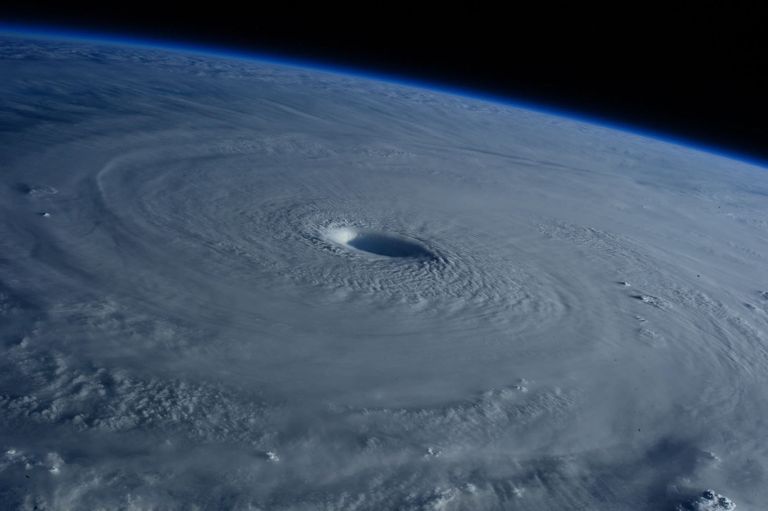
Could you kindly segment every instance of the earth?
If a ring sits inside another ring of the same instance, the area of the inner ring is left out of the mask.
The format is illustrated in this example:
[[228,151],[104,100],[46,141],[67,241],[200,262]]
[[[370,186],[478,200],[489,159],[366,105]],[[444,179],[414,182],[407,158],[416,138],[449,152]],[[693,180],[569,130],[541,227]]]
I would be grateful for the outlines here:
[[87,40],[5,34],[0,39],[0,496],[3,509],[482,510],[760,510],[768,506],[768,172],[759,165],[562,115],[366,77],[246,57]]

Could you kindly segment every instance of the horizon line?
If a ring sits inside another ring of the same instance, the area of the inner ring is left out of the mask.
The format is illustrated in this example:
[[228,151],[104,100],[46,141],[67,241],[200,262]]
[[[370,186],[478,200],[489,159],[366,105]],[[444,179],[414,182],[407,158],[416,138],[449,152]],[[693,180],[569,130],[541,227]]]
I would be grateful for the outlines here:
[[267,63],[334,74],[347,77],[375,81],[504,106],[526,110],[547,115],[566,118],[578,122],[615,130],[735,161],[768,170],[768,158],[749,154],[720,146],[712,145],[682,136],[657,132],[600,115],[589,114],[579,110],[482,91],[475,89],[430,81],[396,73],[369,71],[351,65],[334,63],[322,59],[300,58],[277,51],[265,52],[214,43],[202,44],[175,38],[171,39],[154,36],[138,36],[123,32],[107,32],[90,29],[65,27],[60,25],[11,23],[0,20],[0,36],[35,38],[170,51],[212,57]]

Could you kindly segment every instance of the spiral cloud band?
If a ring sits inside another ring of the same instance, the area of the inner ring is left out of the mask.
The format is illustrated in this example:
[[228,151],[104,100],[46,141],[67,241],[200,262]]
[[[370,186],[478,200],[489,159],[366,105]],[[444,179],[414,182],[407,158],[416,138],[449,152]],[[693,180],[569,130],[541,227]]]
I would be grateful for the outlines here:
[[0,239],[0,366],[0,498],[11,509],[374,509],[379,510],[760,509],[768,500],[765,388],[768,364],[768,173],[754,165],[567,118],[390,83],[265,62],[124,46],[5,37],[0,40]]

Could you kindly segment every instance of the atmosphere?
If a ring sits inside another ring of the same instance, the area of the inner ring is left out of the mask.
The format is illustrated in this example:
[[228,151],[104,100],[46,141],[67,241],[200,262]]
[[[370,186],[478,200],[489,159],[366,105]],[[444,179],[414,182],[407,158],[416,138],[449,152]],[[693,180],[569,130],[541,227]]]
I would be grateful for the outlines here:
[[429,84],[538,105],[640,130],[751,159],[768,161],[768,134],[763,125],[768,113],[768,78],[764,70],[768,18],[756,4],[728,8],[707,1],[692,8],[669,6],[662,9],[643,7],[627,12],[576,7],[517,7],[503,12],[490,9],[434,10],[394,4],[371,13],[361,9],[345,10],[328,6],[260,5],[257,13],[233,3],[213,10],[206,4],[178,9],[157,4],[132,3],[130,8],[116,8],[105,3],[65,4],[9,1],[0,6],[0,22],[153,41],[162,46],[182,44],[284,58]]

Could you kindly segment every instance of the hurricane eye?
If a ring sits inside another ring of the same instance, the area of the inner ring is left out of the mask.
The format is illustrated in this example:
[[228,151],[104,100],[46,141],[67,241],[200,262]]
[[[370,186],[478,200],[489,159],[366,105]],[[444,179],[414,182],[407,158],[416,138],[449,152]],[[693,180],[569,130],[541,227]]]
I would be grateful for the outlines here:
[[327,238],[335,243],[358,251],[380,256],[395,258],[433,258],[434,254],[419,242],[400,235],[373,231],[359,230],[347,227],[331,229],[327,234]]

